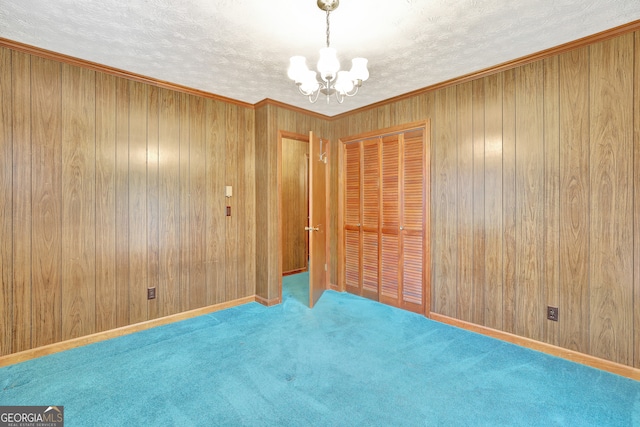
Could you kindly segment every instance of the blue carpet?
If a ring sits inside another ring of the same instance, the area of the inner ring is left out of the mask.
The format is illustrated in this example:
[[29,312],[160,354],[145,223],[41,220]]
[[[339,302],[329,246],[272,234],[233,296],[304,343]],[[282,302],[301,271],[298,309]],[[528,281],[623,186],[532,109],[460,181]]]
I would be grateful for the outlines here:
[[327,291],[312,311],[295,298],[285,298],[283,304],[269,308],[253,303],[29,361],[0,369],[0,405],[64,405],[66,426],[509,426],[640,426],[640,382],[638,382],[438,323],[426,318],[351,295]]
[[309,305],[309,271],[301,273],[282,277],[282,292],[283,302],[292,300],[308,307]]

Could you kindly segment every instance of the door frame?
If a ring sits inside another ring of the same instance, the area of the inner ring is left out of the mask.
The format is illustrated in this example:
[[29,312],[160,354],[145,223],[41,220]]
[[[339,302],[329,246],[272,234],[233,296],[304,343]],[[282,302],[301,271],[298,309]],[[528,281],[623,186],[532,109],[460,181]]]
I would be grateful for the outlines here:
[[338,289],[341,293],[346,291],[345,265],[346,261],[344,227],[345,205],[345,195],[344,186],[346,161],[345,156],[346,144],[388,134],[401,133],[414,129],[425,128],[425,173],[428,182],[423,189],[424,202],[428,204],[429,209],[424,218],[424,229],[425,237],[423,243],[424,256],[423,275],[425,306],[424,316],[429,317],[431,310],[431,298],[433,282],[431,260],[431,238],[432,234],[431,225],[431,205],[430,201],[431,193],[431,132],[430,119],[408,123],[340,138],[338,140],[338,201],[337,222],[338,242],[337,273]]
[[[277,154],[277,174],[277,196],[278,210],[282,209],[282,157],[283,139],[290,139],[305,142],[309,145],[309,133],[305,135],[287,131],[280,130],[278,131]],[[279,302],[282,302],[282,288],[283,266],[283,232],[282,215],[278,215],[278,288]],[[307,192],[309,192],[308,184],[307,186]],[[308,263],[307,265],[307,272],[308,270]]]

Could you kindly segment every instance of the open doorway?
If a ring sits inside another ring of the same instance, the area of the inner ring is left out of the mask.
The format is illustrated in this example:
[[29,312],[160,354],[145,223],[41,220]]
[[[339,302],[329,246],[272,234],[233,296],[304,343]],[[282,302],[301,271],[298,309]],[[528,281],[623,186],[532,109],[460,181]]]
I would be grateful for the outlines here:
[[280,137],[281,155],[280,182],[280,202],[282,273],[282,302],[291,299],[309,307],[309,234],[304,228],[308,226],[309,210],[309,136],[283,132]]

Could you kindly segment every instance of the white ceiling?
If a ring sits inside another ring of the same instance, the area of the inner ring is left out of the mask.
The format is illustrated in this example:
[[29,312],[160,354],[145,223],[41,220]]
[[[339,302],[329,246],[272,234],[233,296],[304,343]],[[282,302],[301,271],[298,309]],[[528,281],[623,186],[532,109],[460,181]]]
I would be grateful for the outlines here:
[[527,55],[640,19],[640,0],[342,0],[337,10],[331,13],[331,46],[336,48],[344,68],[350,68],[350,58],[361,56],[369,59],[370,77],[357,94],[340,105],[333,98],[328,106],[323,99],[312,105],[301,95],[286,73],[290,56],[305,55],[310,68],[315,67],[318,49],[325,45],[325,13],[316,6],[315,0],[3,0],[0,4],[0,37],[253,104],[267,98],[330,116],[338,114]]

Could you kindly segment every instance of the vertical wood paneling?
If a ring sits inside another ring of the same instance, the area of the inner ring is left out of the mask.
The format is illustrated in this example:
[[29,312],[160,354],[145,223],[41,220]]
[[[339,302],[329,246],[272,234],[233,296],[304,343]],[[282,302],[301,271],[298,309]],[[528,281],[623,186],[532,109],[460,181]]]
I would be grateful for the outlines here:
[[[255,167],[255,113],[250,109],[180,93],[0,48],[0,197],[0,290],[1,354],[6,354],[114,328],[255,293],[256,286]],[[233,191],[245,210],[241,214],[234,205],[233,222],[225,237],[224,214],[224,183],[242,190]],[[299,122],[295,114],[283,115],[290,124],[310,126],[311,120]],[[147,301],[147,287],[157,287],[157,299]],[[247,230],[248,237],[237,238],[240,227]],[[216,279],[207,281],[207,267]]]
[[190,200],[190,127],[190,96],[183,94],[179,94],[179,113],[180,117],[179,122],[179,164],[180,184],[179,188],[180,194],[179,202],[180,210],[180,226],[179,230],[180,242],[180,276],[179,280],[180,286],[179,296],[180,300],[180,311],[186,311],[191,308],[190,301],[190,287],[191,279],[190,275],[191,253],[190,212],[191,205]]
[[207,182],[206,171],[207,167],[206,156],[205,121],[205,100],[191,95],[190,100],[190,206],[190,270],[189,274],[190,282],[190,308],[193,309],[207,305],[206,257],[206,187]]
[[239,143],[244,151],[244,155],[239,160],[243,169],[238,179],[242,184],[242,190],[244,207],[240,208],[244,219],[240,222],[242,229],[240,235],[244,235],[241,241],[244,247],[245,261],[239,268],[244,278],[242,282],[244,291],[239,297],[248,296],[256,294],[256,222],[255,217],[262,214],[256,210],[256,194],[255,179],[256,175],[255,138],[255,114],[253,110],[248,109],[244,109],[242,113],[243,118],[244,137],[240,137]]
[[116,238],[116,325],[120,327],[130,324],[130,295],[129,280],[130,274],[129,251],[129,128],[130,109],[129,82],[123,79],[117,79],[116,86],[116,162],[115,181],[116,227],[117,231]]
[[164,299],[164,295],[158,295],[159,287],[159,274],[160,270],[159,261],[159,146],[159,89],[154,86],[149,86],[147,94],[147,140],[146,155],[147,173],[146,177],[147,183],[147,213],[146,217],[147,237],[147,288],[156,288],[156,299],[147,299],[147,319],[156,319],[159,314],[158,299]]
[[[226,291],[224,300],[233,300],[237,298],[238,294],[238,254],[239,250],[238,237],[237,205],[238,195],[226,200],[226,204],[232,206],[232,215],[226,218],[224,244],[226,249],[225,258],[225,287]],[[228,105],[226,108],[226,121],[225,140],[226,144],[225,181],[223,185],[228,185],[237,190],[238,176],[237,177],[238,165],[238,154],[237,150],[238,142],[238,107],[234,105]],[[222,191],[224,195],[224,187]]]
[[181,284],[180,279],[180,227],[182,218],[180,213],[181,201],[181,184],[180,115],[182,111],[180,107],[181,96],[175,92],[161,89],[159,93],[159,133],[158,156],[158,174],[159,196],[158,202],[159,220],[159,267],[158,290],[159,316],[166,316],[180,311]]
[[485,187],[484,200],[485,233],[484,280],[485,293],[484,298],[484,325],[496,329],[502,329],[503,303],[503,252],[502,247],[503,231],[503,194],[502,181],[503,177],[502,164],[503,153],[502,140],[503,121],[502,120],[503,74],[496,74],[485,79],[485,114],[484,119],[485,141],[484,159],[485,165],[483,178]]
[[[68,339],[86,335],[95,332],[95,252],[95,157],[95,72],[72,66],[62,65],[62,252],[61,256],[62,266],[62,339]],[[48,227],[55,229],[56,224],[48,224]]]
[[583,48],[559,56],[560,94],[560,159],[561,169],[559,202],[561,215],[560,224],[559,248],[560,278],[561,284],[559,301],[562,319],[559,323],[559,345],[576,351],[589,352],[589,221],[590,211],[584,207],[590,206],[589,158],[589,48]]
[[[60,64],[32,56],[31,63],[31,128],[32,156],[30,160],[32,167],[32,186],[25,194],[31,194],[32,204],[31,242],[32,312],[31,324],[32,332],[31,346],[39,346],[56,342],[67,336],[68,330],[63,331],[61,323],[66,320],[62,318],[62,307],[61,279],[66,272],[61,270],[61,246],[64,242],[61,229],[63,204],[62,159],[62,132],[63,120],[61,108],[61,73]],[[64,265],[77,262],[77,268],[81,269],[87,267],[85,256],[76,251],[73,260],[68,260]],[[70,289],[83,293],[80,283],[76,281],[70,285]],[[82,316],[81,307],[76,307],[75,316]],[[87,212],[83,212],[79,220],[87,219]],[[79,280],[83,273],[79,272],[73,278]],[[92,290],[88,290],[80,299],[86,298]],[[77,173],[81,176],[84,171],[79,166]],[[84,322],[84,318],[77,318],[78,323]],[[65,196],[64,203],[69,202]]]
[[433,150],[435,162],[432,184],[433,188],[434,231],[432,237],[433,247],[438,249],[434,251],[433,268],[435,298],[433,308],[436,312],[455,317],[457,313],[456,309],[457,293],[457,276],[458,272],[456,239],[458,234],[457,223],[457,203],[458,199],[457,186],[456,116],[456,86],[440,90],[436,94],[436,120],[439,124],[434,142]]
[[95,328],[96,332],[117,328],[116,314],[117,310],[116,263],[117,258],[116,249],[117,228],[116,221],[116,113],[117,109],[116,86],[116,77],[102,73],[96,73],[96,121],[95,194],[95,231],[96,251],[95,264],[96,276],[95,297],[96,305]]
[[543,211],[544,159],[543,130],[543,72],[542,61],[516,68],[516,191],[518,196],[516,207],[517,228],[516,249],[516,275],[517,279],[516,302],[516,334],[539,340],[543,340],[544,296],[542,284],[543,273],[542,256],[544,225]]
[[504,72],[503,91],[503,181],[502,185],[503,191],[503,284],[503,330],[515,334],[515,302],[516,280],[516,203],[517,199],[515,182],[516,166],[516,100],[515,69]]
[[473,261],[472,298],[473,302],[472,309],[472,321],[477,324],[484,324],[485,286],[485,268],[486,262],[485,253],[485,184],[485,83],[486,78],[473,81],[473,200],[473,217],[471,222],[473,230]]
[[12,119],[11,73],[12,69],[11,51],[0,47],[0,356],[11,353],[13,338],[12,334],[13,324],[13,238],[12,234],[13,224],[12,210],[13,200],[12,190],[13,184],[13,174]]
[[[545,303],[555,307],[559,307],[559,223],[560,219],[559,210],[559,151],[560,147],[559,130],[559,71],[558,58],[554,57],[544,61],[544,179],[544,242],[543,275],[545,299]],[[544,320],[544,338],[546,342],[557,345],[559,341],[559,327],[558,322]]]
[[206,259],[207,304],[213,304],[225,301],[226,296],[225,273],[225,261],[226,257],[225,238],[226,221],[225,216],[225,198],[224,193],[225,179],[226,145],[225,135],[226,129],[226,120],[224,104],[218,101],[206,100],[206,156],[207,160],[206,189],[207,208],[206,213]]
[[457,222],[457,263],[458,267],[457,288],[457,317],[463,320],[472,321],[474,312],[473,289],[473,273],[474,237],[473,208],[474,194],[473,179],[474,149],[473,120],[473,84],[469,82],[458,86],[457,103],[457,117],[456,121],[457,131],[457,210],[456,214]]
[[148,282],[148,261],[147,257],[148,243],[147,166],[147,131],[148,109],[148,86],[133,81],[128,83],[130,87],[129,96],[130,103],[129,118],[129,219],[129,270],[130,288],[129,292],[130,316],[130,322],[135,323],[147,320],[148,316],[147,290]]
[[635,35],[634,48],[635,46],[634,56],[635,60],[634,67],[634,161],[633,171],[634,195],[634,209],[633,214],[634,222],[633,227],[634,245],[634,300],[633,310],[634,316],[634,361],[633,366],[640,369],[640,184],[640,143],[640,83],[640,42],[640,30]]
[[12,118],[13,150],[13,254],[13,299],[12,352],[18,352],[32,347],[32,279],[31,275],[32,261],[31,255],[32,217],[32,200],[31,196],[32,184],[31,100],[31,56],[13,51],[11,75],[13,110]]
[[632,307],[633,285],[633,239],[629,231],[633,229],[633,182],[633,35],[629,34],[590,46],[590,183],[591,187],[590,248],[590,354],[624,364],[632,363],[632,339],[633,316]]

